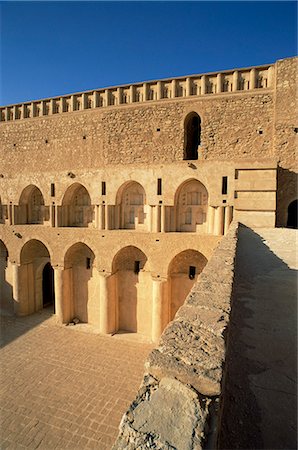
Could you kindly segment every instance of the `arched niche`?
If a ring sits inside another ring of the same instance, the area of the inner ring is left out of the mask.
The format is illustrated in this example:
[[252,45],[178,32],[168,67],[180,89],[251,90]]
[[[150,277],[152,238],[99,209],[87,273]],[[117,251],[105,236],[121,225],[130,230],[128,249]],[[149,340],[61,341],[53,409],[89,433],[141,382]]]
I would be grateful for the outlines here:
[[14,312],[13,297],[12,287],[13,283],[12,267],[9,261],[8,254],[8,250],[6,246],[2,240],[0,240],[0,308],[1,312],[11,314]]
[[142,230],[146,229],[146,214],[145,210],[146,200],[146,196],[145,191],[141,184],[135,181],[131,181],[124,184],[119,190],[117,194],[116,201],[116,212],[115,216],[116,228],[125,229],[137,229]]
[[116,329],[123,331],[136,332],[151,337],[151,293],[152,287],[151,276],[148,270],[148,266],[147,257],[143,251],[136,247],[132,246],[128,246],[121,249],[115,256],[113,260],[112,268],[115,290],[116,300],[117,320]]
[[198,148],[200,144],[201,140],[201,119],[199,115],[195,112],[190,112],[186,117],[184,123],[184,160],[198,160]]
[[92,224],[93,216],[93,207],[91,204],[91,199],[89,194],[86,188],[82,184],[78,183],[75,183],[67,189],[65,193],[62,201],[61,216],[61,225],[67,227],[88,227],[91,222]]
[[200,273],[201,273],[207,262],[206,256],[197,251],[192,249],[188,249],[179,253],[174,257],[169,265],[168,273],[169,283],[169,294],[170,316],[170,320],[172,320],[178,310],[183,304],[186,298],[197,279]]
[[95,255],[91,248],[84,243],[79,242],[72,245],[66,252],[64,260],[64,303],[63,307],[64,313],[64,321],[70,321],[74,318],[78,318],[82,323],[91,323],[96,322],[96,308],[98,308],[99,300],[97,296],[98,287],[97,272],[94,267]]
[[298,216],[297,218],[298,211],[297,208],[298,204],[298,200],[296,199],[290,203],[287,210],[287,228],[291,228],[296,229],[298,228],[297,223]]
[[19,205],[17,213],[17,217],[16,221],[20,224],[43,224],[44,220],[48,220],[47,214],[48,212],[45,207],[44,199],[42,193],[38,187],[34,185],[29,185],[23,190],[19,200]]
[[177,190],[175,197],[175,219],[176,231],[189,232],[205,232],[207,215],[208,201],[208,192],[204,185],[198,180],[191,179],[184,182]]
[[44,286],[45,281],[44,278],[45,274],[44,270],[45,266],[51,263],[49,250],[47,248],[41,241],[33,239],[25,243],[21,251],[20,257],[19,280],[20,299],[19,310],[19,315],[26,315],[31,314],[40,310],[45,306],[51,304],[53,308],[52,310],[54,313],[54,287],[53,289],[51,302],[45,301],[44,297],[45,293]]

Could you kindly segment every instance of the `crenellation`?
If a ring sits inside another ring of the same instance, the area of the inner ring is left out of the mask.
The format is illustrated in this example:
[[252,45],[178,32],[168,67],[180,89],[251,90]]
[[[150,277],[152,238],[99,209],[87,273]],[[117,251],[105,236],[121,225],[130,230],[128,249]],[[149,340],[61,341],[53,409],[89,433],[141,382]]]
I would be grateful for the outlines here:
[[[233,92],[260,89],[273,88],[274,78],[274,65],[260,66],[256,68],[241,69],[234,71],[223,71],[219,73],[211,73],[199,75],[193,75],[186,77],[144,82],[144,84],[136,83],[128,85],[118,86],[57,97],[33,101],[31,105],[26,102],[22,104],[10,105],[6,107],[0,107],[0,121],[5,121],[37,117],[50,114],[59,114],[67,112],[125,104],[138,103],[149,101],[156,101],[178,97],[183,97],[198,96],[208,94],[218,94],[224,92]],[[22,114],[18,117],[14,114],[10,116],[10,111],[12,107],[20,108],[25,107],[26,113]],[[52,105],[49,111],[41,107],[42,103]],[[35,108],[40,108],[39,112],[35,114]]]

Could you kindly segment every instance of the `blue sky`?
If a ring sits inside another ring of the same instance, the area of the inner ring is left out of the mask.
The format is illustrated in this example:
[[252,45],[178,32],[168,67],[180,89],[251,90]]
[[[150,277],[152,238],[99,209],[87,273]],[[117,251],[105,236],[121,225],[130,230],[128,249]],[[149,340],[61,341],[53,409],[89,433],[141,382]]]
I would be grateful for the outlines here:
[[297,52],[297,2],[261,1],[237,1],[149,2],[60,2],[1,2],[1,59],[0,104],[7,104],[108,86],[146,80],[269,63],[284,57],[294,56]]

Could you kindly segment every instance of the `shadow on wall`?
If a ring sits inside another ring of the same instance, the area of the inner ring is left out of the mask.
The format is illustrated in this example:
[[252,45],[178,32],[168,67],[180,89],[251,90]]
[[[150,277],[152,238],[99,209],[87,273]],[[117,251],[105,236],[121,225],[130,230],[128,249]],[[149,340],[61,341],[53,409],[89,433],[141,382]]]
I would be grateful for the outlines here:
[[[298,173],[279,167],[277,174],[277,199],[276,222],[276,227],[287,227],[288,221],[288,209],[291,203],[298,198],[297,185],[298,187]],[[291,228],[297,228],[297,216],[296,218],[296,227],[290,225]]]
[[296,448],[296,433],[295,429],[297,421],[296,396],[297,338],[297,307],[296,303],[297,293],[297,271],[291,269],[269,249],[260,235],[245,226],[240,226],[239,230],[236,263],[236,272],[232,310],[230,322],[226,363],[225,383],[223,387],[223,401],[219,449],[252,449],[275,448],[292,449]]

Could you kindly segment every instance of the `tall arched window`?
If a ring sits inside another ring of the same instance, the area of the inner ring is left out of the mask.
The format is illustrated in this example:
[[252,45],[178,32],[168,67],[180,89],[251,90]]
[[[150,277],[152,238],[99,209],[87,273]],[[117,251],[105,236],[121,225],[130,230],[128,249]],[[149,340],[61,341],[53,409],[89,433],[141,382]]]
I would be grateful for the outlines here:
[[198,147],[201,141],[201,120],[199,115],[195,112],[191,112],[185,119],[184,128],[184,160],[194,160],[198,159]]

